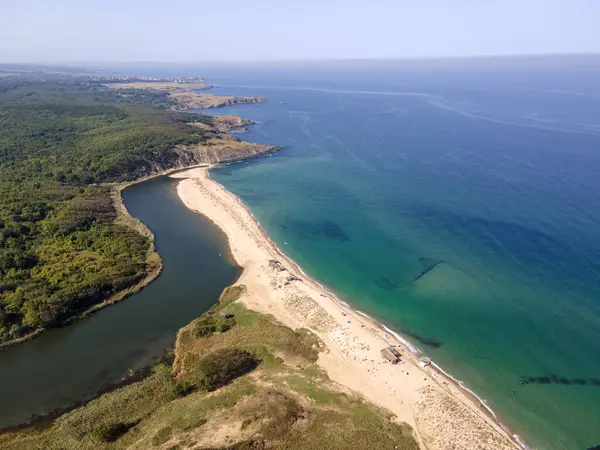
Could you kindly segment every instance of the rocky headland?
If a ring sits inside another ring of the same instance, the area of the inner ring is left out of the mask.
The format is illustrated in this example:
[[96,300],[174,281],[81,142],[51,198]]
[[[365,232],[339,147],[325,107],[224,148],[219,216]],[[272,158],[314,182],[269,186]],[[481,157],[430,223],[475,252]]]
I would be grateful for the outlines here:
[[134,81],[136,82],[114,83],[105,84],[108,88],[121,90],[128,89],[146,89],[167,92],[169,97],[174,103],[171,109],[181,111],[191,109],[217,108],[235,104],[246,103],[252,103],[267,102],[266,98],[260,97],[225,96],[196,92],[212,88],[212,86],[204,83],[153,82],[146,82]]

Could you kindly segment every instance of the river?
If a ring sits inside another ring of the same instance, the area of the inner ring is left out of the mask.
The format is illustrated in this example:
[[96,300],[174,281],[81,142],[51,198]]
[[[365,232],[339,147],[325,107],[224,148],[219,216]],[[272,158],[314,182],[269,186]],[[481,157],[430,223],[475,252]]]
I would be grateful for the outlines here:
[[159,360],[174,341],[177,330],[200,315],[216,302],[223,289],[239,277],[241,269],[233,263],[224,233],[206,218],[187,209],[176,195],[177,181],[164,176],[129,187],[123,193],[123,200],[131,215],[141,220],[155,233],[157,249],[163,259],[164,269],[160,277],[143,290],[124,301],[104,309],[68,327],[52,330],[33,340],[0,352],[0,428],[25,423],[34,415],[46,414],[58,408],[64,408],[93,397],[107,385],[119,382],[131,372],[147,367]]

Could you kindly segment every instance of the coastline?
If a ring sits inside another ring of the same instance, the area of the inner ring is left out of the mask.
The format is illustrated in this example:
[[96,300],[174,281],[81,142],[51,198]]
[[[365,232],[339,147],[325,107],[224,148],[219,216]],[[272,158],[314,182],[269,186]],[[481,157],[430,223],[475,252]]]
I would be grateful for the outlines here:
[[226,96],[203,92],[215,87],[202,82],[190,83],[181,83],[173,81],[125,81],[127,82],[109,83],[103,83],[107,88],[116,90],[125,89],[139,89],[150,90],[166,93],[175,103],[170,109],[176,111],[185,111],[191,109],[207,109],[220,108],[236,104],[255,103],[262,103],[268,100],[264,97],[254,97]]
[[[362,312],[352,308],[306,274],[272,242],[251,212],[240,200],[209,176],[210,166],[180,172],[170,176],[182,179],[177,186],[178,196],[187,207],[206,216],[224,231],[227,236],[231,253],[243,272],[237,283],[249,287],[241,301],[250,309],[274,316],[277,320],[294,329],[303,327],[312,330],[325,344],[328,350],[320,355],[318,363],[336,383],[358,393],[372,402],[391,411],[399,421],[408,423],[413,429],[420,445],[431,450],[446,448],[452,442],[458,448],[471,448],[476,443],[486,449],[510,449],[527,448],[518,435],[513,434],[498,419],[493,411],[473,392],[433,362],[424,368],[419,366],[420,351],[407,340]],[[383,360],[380,350],[390,346],[396,347],[402,354],[401,363],[395,366]],[[279,271],[269,266],[269,259],[276,259],[285,270]]]

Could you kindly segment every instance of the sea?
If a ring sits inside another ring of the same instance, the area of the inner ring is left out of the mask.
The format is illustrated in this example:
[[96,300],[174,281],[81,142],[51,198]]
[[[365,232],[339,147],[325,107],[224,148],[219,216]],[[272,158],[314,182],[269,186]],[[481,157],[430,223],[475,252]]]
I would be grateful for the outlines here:
[[274,155],[222,166],[212,170],[212,177],[241,198],[278,246],[311,276],[349,304],[399,334],[480,397],[498,418],[530,448],[557,450],[586,450],[600,447],[600,56],[552,56],[534,57],[398,61],[342,61],[203,66],[133,66],[119,70],[146,75],[200,76],[215,86],[214,94],[268,97],[268,103],[239,105],[201,112],[219,115],[239,115],[257,122],[239,138],[284,147]]
[[281,146],[283,150],[273,155],[222,166],[212,171],[212,177],[241,198],[278,246],[309,274],[346,302],[395,331],[482,398],[486,405],[530,448],[558,450],[586,450],[600,445],[600,57],[534,57],[415,61],[357,61],[209,67],[193,72],[215,85],[214,94],[268,97],[268,103],[240,105],[206,112],[219,115],[237,114],[257,123],[239,137],[245,140]]

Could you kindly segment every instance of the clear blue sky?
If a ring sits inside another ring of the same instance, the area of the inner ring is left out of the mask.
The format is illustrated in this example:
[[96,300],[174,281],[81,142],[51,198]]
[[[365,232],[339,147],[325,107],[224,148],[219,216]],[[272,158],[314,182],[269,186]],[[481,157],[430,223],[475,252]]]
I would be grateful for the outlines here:
[[400,58],[519,54],[576,53],[600,53],[600,0],[302,0],[211,0],[0,0],[0,62],[150,61],[181,62],[361,58]]

